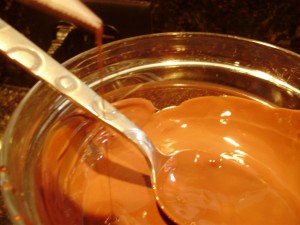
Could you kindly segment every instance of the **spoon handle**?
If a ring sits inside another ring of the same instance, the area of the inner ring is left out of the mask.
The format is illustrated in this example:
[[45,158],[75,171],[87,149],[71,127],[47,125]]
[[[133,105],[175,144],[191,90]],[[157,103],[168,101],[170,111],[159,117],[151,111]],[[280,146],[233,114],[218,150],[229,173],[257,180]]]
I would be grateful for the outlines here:
[[6,55],[28,70],[30,74],[47,83],[48,85],[64,95],[72,101],[88,111],[123,134],[137,145],[143,152],[152,164],[152,153],[155,149],[143,131],[124,115],[120,112],[111,104],[100,96],[74,75],[68,70],[20,33],[5,22],[0,19],[0,50]]

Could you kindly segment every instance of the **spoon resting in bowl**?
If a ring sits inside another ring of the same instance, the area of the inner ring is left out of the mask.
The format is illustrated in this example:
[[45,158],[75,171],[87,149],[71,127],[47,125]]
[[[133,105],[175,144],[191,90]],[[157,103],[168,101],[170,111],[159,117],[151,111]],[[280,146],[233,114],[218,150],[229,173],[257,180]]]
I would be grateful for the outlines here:
[[120,112],[111,104],[100,96],[64,67],[57,62],[41,49],[1,19],[0,20],[0,51],[24,68],[33,76],[45,82],[52,88],[65,96],[72,102],[80,106],[96,117],[121,133],[136,145],[144,155],[146,158],[151,170],[151,176],[152,186],[156,195],[156,199],[159,204],[159,188],[156,187],[156,181],[157,175],[165,163],[171,158],[177,154],[173,153],[169,155],[160,153],[142,130],[124,115]]

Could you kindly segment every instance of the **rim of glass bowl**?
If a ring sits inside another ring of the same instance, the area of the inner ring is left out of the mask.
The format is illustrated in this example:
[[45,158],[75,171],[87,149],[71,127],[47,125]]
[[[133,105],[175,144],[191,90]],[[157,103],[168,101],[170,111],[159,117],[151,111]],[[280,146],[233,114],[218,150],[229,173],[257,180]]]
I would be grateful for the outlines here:
[[[46,84],[42,82],[38,82],[27,94],[20,103],[12,116],[6,129],[2,144],[0,163],[0,174],[2,194],[8,212],[13,224],[26,224],[25,220],[22,219],[22,215],[20,215],[19,209],[16,203],[16,198],[14,195],[14,188],[10,186],[11,182],[11,178],[6,168],[8,168],[8,153],[10,149],[9,142],[15,126],[20,119],[20,114],[35,93],[44,88],[46,88]],[[251,43],[258,46],[262,46],[264,48],[278,51],[294,58],[300,63],[300,55],[289,50],[260,41],[235,36],[212,33],[190,32],[170,32],[168,33],[161,33],[144,35],[130,38],[124,39],[103,45],[104,63],[104,67],[110,63],[111,58],[105,58],[105,54],[109,55],[109,52],[116,51],[124,46],[133,45],[140,41],[151,40],[151,41],[158,40],[162,38],[184,38],[199,37],[199,36],[211,38],[218,38],[237,41],[238,42],[247,43]],[[98,52],[97,48],[94,48],[77,55],[63,63],[66,67],[74,67],[70,70],[76,74],[77,70],[85,68],[88,72],[89,62],[86,62],[86,66],[82,64],[72,65],[76,62],[80,61],[88,56],[93,56],[88,59],[94,62]],[[110,76],[116,76],[116,73],[111,73]],[[90,83],[90,87],[96,84]],[[53,91],[57,96],[59,95]],[[109,75],[107,79],[110,79]]]

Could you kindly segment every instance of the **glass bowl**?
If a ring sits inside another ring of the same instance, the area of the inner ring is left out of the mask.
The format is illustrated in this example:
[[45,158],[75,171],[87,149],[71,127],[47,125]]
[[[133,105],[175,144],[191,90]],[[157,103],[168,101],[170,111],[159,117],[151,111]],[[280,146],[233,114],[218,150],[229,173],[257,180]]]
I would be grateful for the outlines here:
[[[231,36],[206,33],[161,33],[130,38],[111,43],[103,46],[103,72],[99,80],[98,48],[94,48],[75,57],[64,63],[67,68],[112,102],[131,97],[140,97],[148,99],[159,109],[171,106],[177,105],[183,101],[194,97],[212,95],[233,95],[253,99],[269,105],[295,109],[300,109],[300,56],[290,51],[257,41]],[[61,222],[72,217],[72,206],[65,205],[62,210],[56,209],[55,213],[61,218],[51,215],[54,209],[49,209],[47,203],[49,199],[44,196],[41,190],[40,180],[47,179],[40,174],[41,167],[40,158],[48,142],[47,136],[56,125],[67,118],[81,111],[66,99],[43,83],[39,81],[30,91],[22,101],[13,115],[6,131],[1,150],[1,187],[6,206],[13,224],[65,224]],[[96,219],[86,219],[82,213],[78,218],[72,218],[70,224],[99,224]],[[56,149],[53,149],[53,156],[49,153],[48,157],[55,157],[59,162],[59,157],[55,153]],[[90,134],[86,134],[81,142],[88,140]],[[104,190],[99,189],[99,195],[104,194]],[[106,219],[102,224],[109,224]]]

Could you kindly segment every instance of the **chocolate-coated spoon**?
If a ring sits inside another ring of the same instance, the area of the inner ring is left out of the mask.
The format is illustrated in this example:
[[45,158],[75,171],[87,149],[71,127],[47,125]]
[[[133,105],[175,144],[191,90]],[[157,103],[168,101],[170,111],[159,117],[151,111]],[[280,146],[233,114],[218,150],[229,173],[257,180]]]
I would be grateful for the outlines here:
[[61,18],[63,18],[71,22],[82,25],[84,27],[94,32],[103,26],[102,20],[94,13],[83,3],[79,0],[18,0],[23,3],[52,13]]

